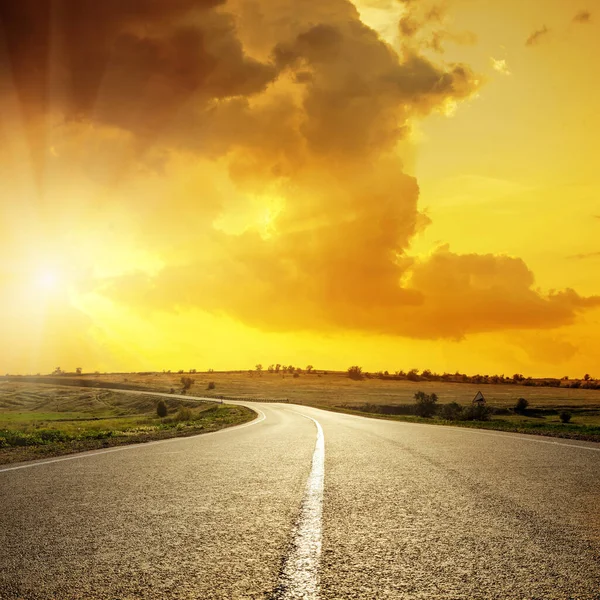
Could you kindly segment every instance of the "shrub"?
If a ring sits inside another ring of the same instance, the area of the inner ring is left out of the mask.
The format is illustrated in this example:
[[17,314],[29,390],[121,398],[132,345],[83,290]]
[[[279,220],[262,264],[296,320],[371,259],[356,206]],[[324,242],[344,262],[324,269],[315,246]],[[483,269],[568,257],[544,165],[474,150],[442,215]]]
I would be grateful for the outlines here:
[[190,377],[182,377],[180,381],[181,381],[182,387],[182,392],[185,392],[184,393],[191,388],[194,383],[194,379]]
[[192,420],[192,412],[190,408],[188,407],[181,406],[175,416],[175,420],[178,421],[188,421]]
[[516,403],[513,411],[519,414],[524,414],[526,411],[529,405],[528,401],[524,398],[519,398]]
[[167,416],[167,407],[164,401],[162,399],[158,401],[156,410],[157,412],[157,416],[161,418],[163,418]]
[[436,410],[436,405],[438,398],[435,393],[429,394],[419,391],[414,396],[416,402],[415,413],[419,416],[429,418],[435,414]]
[[295,372],[297,373],[294,373],[293,377],[295,378],[299,378],[299,373]]
[[359,380],[363,379],[363,377],[362,368],[358,366],[352,366],[347,370],[348,376],[348,377],[355,380]]
[[570,412],[564,410],[560,412],[559,416],[562,423],[569,423],[571,419],[572,416]]
[[211,390],[215,389],[216,385],[214,381],[210,381],[208,384],[207,389],[210,390]]
[[485,421],[489,420],[492,410],[483,403],[475,403],[468,407],[463,411],[463,417],[465,420],[476,421]]
[[462,419],[462,408],[457,402],[451,402],[453,403],[446,404],[442,406],[440,412],[440,416],[444,419],[453,421]]

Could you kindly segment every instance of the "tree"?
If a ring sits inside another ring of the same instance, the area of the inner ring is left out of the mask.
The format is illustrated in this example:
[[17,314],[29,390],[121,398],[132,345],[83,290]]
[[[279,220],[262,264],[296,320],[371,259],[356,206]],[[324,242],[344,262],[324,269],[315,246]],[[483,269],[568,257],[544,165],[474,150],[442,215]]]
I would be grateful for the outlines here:
[[275,370],[275,368],[273,364],[271,364],[270,366],[269,364],[268,371],[269,373],[273,373]]
[[281,364],[276,364],[275,367],[275,372],[278,373],[279,373],[281,368]]
[[82,369],[81,367],[77,367],[76,369],[76,373],[77,375],[81,375],[82,373]]
[[415,413],[419,416],[427,418],[431,418],[435,413],[437,408],[436,406],[438,399],[437,395],[435,393],[427,394],[419,390],[414,396],[416,402]]
[[314,369],[313,365],[308,365],[305,370],[308,374],[312,373],[312,372]]
[[164,401],[162,399],[158,401],[156,411],[157,409],[157,416],[161,418],[163,418],[167,416],[167,407]]
[[415,368],[410,370],[407,374],[406,378],[411,381],[419,381],[420,379],[419,374],[418,376],[419,370]]
[[293,374],[295,372],[295,368],[294,366],[290,364],[287,368],[287,370],[289,374]]
[[255,367],[256,371],[259,375],[262,374],[263,367],[262,364],[257,364]]
[[590,375],[586,373],[583,378],[586,382],[590,380]]
[[362,368],[363,367],[355,366],[350,366],[347,371],[348,375],[349,378],[355,380],[359,380],[363,379]]
[[61,367],[56,367],[54,371],[53,370],[53,375],[62,375],[64,373]]

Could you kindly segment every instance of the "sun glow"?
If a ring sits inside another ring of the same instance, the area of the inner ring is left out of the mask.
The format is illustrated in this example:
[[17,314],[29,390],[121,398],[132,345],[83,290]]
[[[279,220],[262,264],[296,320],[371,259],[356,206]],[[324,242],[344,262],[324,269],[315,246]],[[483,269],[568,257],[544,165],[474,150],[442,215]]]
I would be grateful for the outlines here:
[[58,289],[61,281],[60,275],[55,270],[49,269],[42,269],[35,274],[34,283],[38,289],[48,292],[53,292]]

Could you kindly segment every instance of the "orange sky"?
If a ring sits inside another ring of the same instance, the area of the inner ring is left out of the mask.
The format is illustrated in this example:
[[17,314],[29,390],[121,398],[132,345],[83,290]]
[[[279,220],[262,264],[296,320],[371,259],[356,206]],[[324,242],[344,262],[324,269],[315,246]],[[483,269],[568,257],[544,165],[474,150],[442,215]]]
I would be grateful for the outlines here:
[[440,371],[569,376],[600,373],[600,186],[596,177],[600,140],[600,89],[594,62],[600,51],[600,8],[595,1],[527,3],[520,1],[323,0],[298,3],[291,0],[60,0],[0,0],[0,176],[2,180],[0,234],[0,372],[47,372],[60,365],[65,370],[227,369],[277,362],[340,369],[360,363],[366,370],[424,368]]

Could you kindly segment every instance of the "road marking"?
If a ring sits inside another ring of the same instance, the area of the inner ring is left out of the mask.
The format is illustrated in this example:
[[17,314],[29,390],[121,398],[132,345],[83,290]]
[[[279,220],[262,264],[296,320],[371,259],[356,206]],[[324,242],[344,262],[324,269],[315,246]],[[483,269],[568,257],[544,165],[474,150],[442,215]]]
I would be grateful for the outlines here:
[[251,409],[258,413],[258,417],[251,422],[237,426],[222,429],[217,431],[205,433],[184,437],[177,437],[149,442],[145,442],[128,445],[115,448],[110,448],[94,451],[80,453],[58,458],[32,462],[16,466],[0,468],[0,473],[5,472],[12,471],[72,460],[87,458],[110,453],[144,448],[159,444],[189,440],[200,437],[205,437],[216,434],[237,430],[257,424],[265,420],[267,416],[259,409],[255,407]]
[[546,440],[535,439],[534,437],[523,437],[528,434],[515,435],[496,433],[485,431],[475,430],[468,428],[455,427],[452,429],[460,429],[474,434],[485,435],[502,438],[510,438],[528,442],[542,443],[546,444],[595,451],[600,452],[600,448],[598,448],[587,446],[583,446],[576,444],[570,444]]
[[323,430],[319,422],[311,417],[301,415],[313,421],[317,429],[317,437],[312,462],[312,467],[307,482],[299,518],[294,529],[290,552],[285,560],[281,574],[276,597],[282,600],[317,600],[319,596],[319,572],[322,541],[322,519],[324,476],[324,458],[325,454]]

